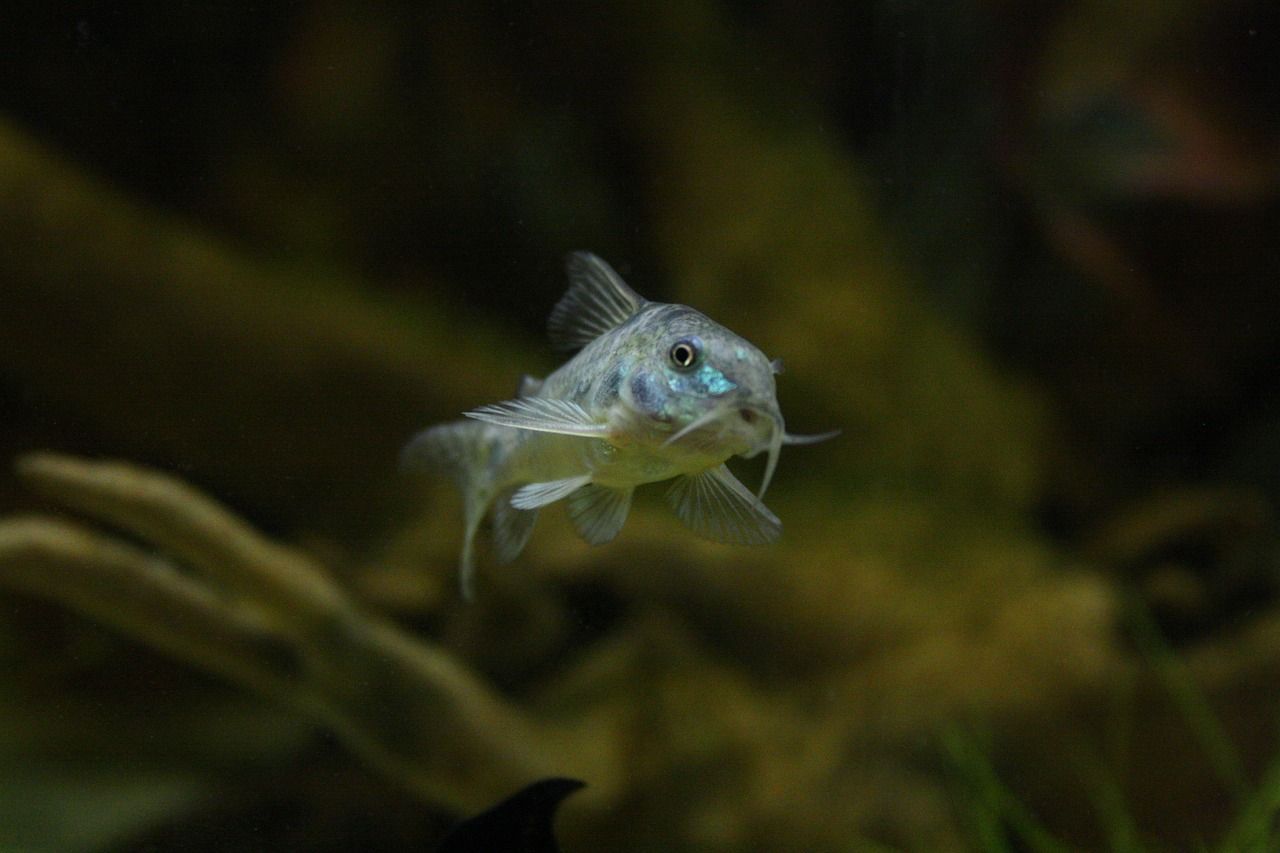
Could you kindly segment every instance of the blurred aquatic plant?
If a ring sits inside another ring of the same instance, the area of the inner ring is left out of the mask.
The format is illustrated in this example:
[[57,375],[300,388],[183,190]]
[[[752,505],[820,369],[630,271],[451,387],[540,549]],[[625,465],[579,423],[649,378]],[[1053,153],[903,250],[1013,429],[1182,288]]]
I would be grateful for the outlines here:
[[[389,811],[356,772],[307,784],[295,753],[319,724],[427,807],[474,811],[550,764],[586,777],[602,800],[571,805],[565,849],[860,849],[864,838],[915,849],[963,849],[971,816],[1015,850],[1043,830],[1076,846],[1188,843],[1234,821],[1242,845],[1266,837],[1275,814],[1274,717],[1280,632],[1269,596],[1238,603],[1250,618],[1170,640],[1154,667],[1121,639],[1115,577],[1161,578],[1157,617],[1235,595],[1224,562],[1264,577],[1273,567],[1265,547],[1240,554],[1232,490],[1115,505],[1135,479],[1131,442],[1189,399],[1211,400],[1263,359],[1274,301],[1252,301],[1244,273],[1266,267],[1269,220],[1248,206],[1271,197],[1273,154],[1245,144],[1188,87],[1159,92],[1159,74],[1128,75],[1129,62],[1195,39],[1198,3],[989,8],[1021,28],[998,51],[975,13],[893,1],[801,14],[714,3],[622,4],[594,17],[553,7],[312,6],[298,28],[261,43],[275,63],[247,86],[261,115],[209,131],[209,103],[165,74],[162,89],[201,135],[181,151],[199,154],[157,210],[136,201],[158,185],[127,104],[105,169],[93,144],[111,130],[45,104],[41,61],[22,71],[57,130],[26,114],[65,155],[0,124],[0,391],[18,412],[4,430],[16,450],[48,446],[138,460],[139,466],[31,456],[24,476],[84,522],[46,513],[4,520],[6,674],[77,696],[15,696],[0,709],[11,741],[39,741],[34,766],[74,744],[132,794],[142,743],[180,771],[127,808],[137,826],[167,811],[184,843],[200,836],[208,768],[273,769],[324,813]],[[577,244],[629,259],[666,294],[710,311],[785,358],[796,426],[843,425],[848,440],[781,472],[776,495],[789,527],[777,549],[750,555],[686,541],[643,504],[615,549],[589,552],[553,522],[474,609],[452,603],[452,507],[428,485],[423,517],[403,527],[391,459],[414,428],[509,393],[517,371],[550,359],[536,331],[562,283],[552,261]],[[254,710],[231,729],[191,672],[153,685],[158,659],[102,639],[57,607],[30,612],[42,595],[269,696],[294,714]],[[1113,519],[1092,543],[1047,537],[1036,514],[1061,493]],[[1001,337],[1046,355],[1035,382],[986,351],[972,320],[989,303]],[[109,681],[116,658],[138,657],[146,679],[81,695],[52,675],[67,659]],[[1062,419],[1083,413],[1109,454],[1061,448]],[[819,46],[816,98],[774,30]],[[914,121],[860,151],[877,118],[889,121],[926,89]],[[1266,421],[1239,464],[1257,477],[1276,455]],[[889,182],[920,207],[900,234],[883,204]],[[1158,200],[1234,205],[1167,225]],[[254,520],[259,534],[193,489],[141,465],[177,472]],[[938,740],[960,719],[990,733],[978,746]],[[101,790],[80,776],[56,802],[102,803]],[[945,776],[955,757],[978,796],[957,802]],[[439,702],[457,726],[416,725]],[[0,782],[19,789],[28,778],[7,761]],[[1274,543],[1274,533],[1254,525],[1249,543]],[[119,719],[131,719],[144,736],[120,737]],[[115,177],[86,178],[73,160]]]
[[1013,792],[1007,788],[990,762],[980,739],[972,733],[956,728],[944,734],[943,743],[963,794],[962,817],[968,821],[976,846],[984,851],[1001,851],[1013,849],[1009,842],[1011,837],[1021,846],[1036,853],[1061,853],[1071,848],[1054,836]]
[[557,766],[577,766],[607,792],[612,772],[586,744],[556,748],[555,738],[497,698],[451,656],[362,611],[312,560],[295,550],[271,543],[219,506],[171,477],[116,463],[94,463],[46,454],[24,457],[20,466],[24,479],[57,502],[120,529],[151,547],[149,551],[69,522],[36,517],[5,520],[0,531],[0,580],[7,586],[48,599],[109,624],[160,649],[290,705],[323,722],[358,756],[429,800],[474,811]]
[[[1230,815],[1215,843],[1201,835],[1199,849],[1221,853],[1251,853],[1273,850],[1280,841],[1280,756],[1274,756],[1262,766],[1255,783],[1216,708],[1225,703],[1212,700],[1210,693],[1232,688],[1241,681],[1238,671],[1220,682],[1223,673],[1202,657],[1185,663],[1173,653],[1141,601],[1131,597],[1126,603],[1130,631],[1141,652],[1144,677],[1150,679],[1150,687],[1162,691],[1170,702],[1172,723],[1198,743],[1218,782],[1230,795]],[[1004,779],[992,758],[994,750],[989,734],[956,725],[942,734],[942,742],[958,788],[958,802],[974,848],[986,851],[1025,849],[1047,853],[1075,849],[1079,828],[1067,836],[1050,828]],[[1083,745],[1072,759],[1082,771],[1076,776],[1095,805],[1101,837],[1106,837],[1109,850],[1137,852],[1166,849],[1162,831],[1143,830],[1129,798],[1107,764]],[[1207,676],[1216,683],[1205,685]]]

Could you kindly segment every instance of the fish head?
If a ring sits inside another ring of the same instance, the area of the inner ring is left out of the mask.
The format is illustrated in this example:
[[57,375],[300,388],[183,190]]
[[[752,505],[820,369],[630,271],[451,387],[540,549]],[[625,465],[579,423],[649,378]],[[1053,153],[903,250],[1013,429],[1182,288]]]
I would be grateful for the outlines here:
[[719,463],[734,455],[751,456],[780,445],[785,430],[776,397],[775,366],[761,350],[743,338],[690,307],[649,304],[635,322],[627,348],[633,368],[630,379],[621,390],[622,400],[635,414],[650,421],[665,446],[689,456],[691,465]]

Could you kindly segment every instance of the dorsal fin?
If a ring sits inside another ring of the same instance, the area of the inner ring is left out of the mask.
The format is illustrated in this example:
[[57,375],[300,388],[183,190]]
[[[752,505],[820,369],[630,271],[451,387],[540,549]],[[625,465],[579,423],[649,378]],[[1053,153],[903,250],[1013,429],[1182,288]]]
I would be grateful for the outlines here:
[[567,350],[579,348],[624,322],[642,308],[646,301],[631,289],[605,261],[590,252],[574,252],[568,256],[566,264],[570,287],[552,311],[548,321],[548,331],[554,348]]

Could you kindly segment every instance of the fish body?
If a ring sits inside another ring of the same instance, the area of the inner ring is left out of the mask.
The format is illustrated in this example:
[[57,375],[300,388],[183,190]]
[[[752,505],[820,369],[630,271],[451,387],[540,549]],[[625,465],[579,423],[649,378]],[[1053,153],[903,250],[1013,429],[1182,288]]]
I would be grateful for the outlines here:
[[[564,498],[577,533],[594,545],[612,540],[629,514],[632,491],[641,484],[675,479],[667,498],[681,520],[697,534],[722,542],[756,544],[775,540],[782,524],[761,502],[783,443],[809,443],[829,436],[804,437],[787,435],[776,399],[775,375],[781,369],[752,344],[688,306],[649,302],[631,290],[608,264],[590,253],[573,253],[567,264],[571,287],[552,312],[548,325],[553,344],[579,352],[543,380],[525,376],[514,399],[464,413],[470,419],[429,428],[407,446],[403,460],[412,467],[435,467],[451,473],[464,495],[465,531],[460,566],[463,595],[471,598],[474,586],[473,540],[486,513],[491,514],[496,554],[500,563],[515,559],[526,544],[539,508]],[[752,495],[723,465],[733,455],[751,456],[768,450],[769,459],[759,495]]]

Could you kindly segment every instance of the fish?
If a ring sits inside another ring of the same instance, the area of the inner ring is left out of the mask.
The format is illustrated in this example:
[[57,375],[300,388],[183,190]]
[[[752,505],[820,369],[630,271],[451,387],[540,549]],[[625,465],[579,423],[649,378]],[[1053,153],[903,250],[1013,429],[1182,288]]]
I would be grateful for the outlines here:
[[[463,495],[464,534],[458,566],[462,596],[471,601],[475,594],[474,540],[486,515],[490,518],[495,559],[501,564],[515,560],[527,544],[540,509],[563,500],[578,536],[596,546],[614,540],[629,514],[635,487],[672,479],[665,498],[681,522],[699,536],[728,544],[766,544],[779,538],[782,522],[762,503],[784,445],[812,444],[836,436],[839,430],[812,436],[788,434],[777,402],[775,378],[783,364],[692,307],[644,300],[606,261],[589,252],[573,252],[566,261],[569,288],[551,312],[546,328],[554,348],[577,353],[544,379],[524,375],[514,398],[464,412],[465,420],[433,426],[418,434],[402,451],[402,466],[413,471],[435,470],[452,477]],[[763,481],[755,495],[724,464],[733,456],[748,458],[767,452]]]
[[481,813],[456,825],[441,840],[435,853],[561,853],[554,832],[553,821],[559,806],[571,794],[585,787],[585,783],[575,779],[556,777],[536,781]]

